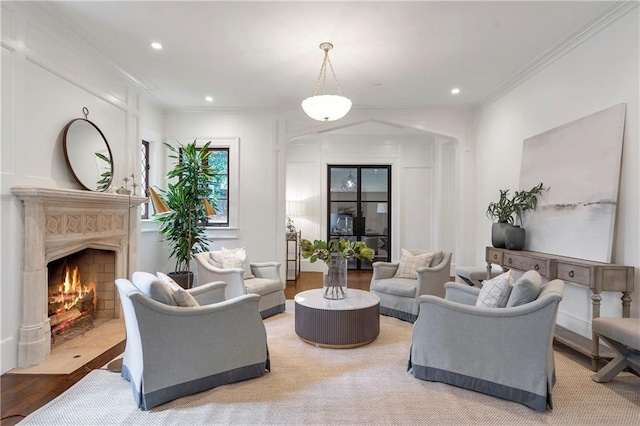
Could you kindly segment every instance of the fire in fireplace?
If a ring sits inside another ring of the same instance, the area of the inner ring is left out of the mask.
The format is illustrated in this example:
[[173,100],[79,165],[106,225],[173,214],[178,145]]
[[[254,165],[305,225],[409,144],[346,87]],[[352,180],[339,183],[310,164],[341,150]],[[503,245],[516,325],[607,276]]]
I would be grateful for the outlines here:
[[49,285],[48,306],[52,336],[59,334],[70,327],[77,322],[82,320],[86,323],[91,324],[95,313],[95,285],[92,283],[88,285],[83,285],[79,272],[78,266],[70,266],[67,264],[64,268],[64,272],[60,284]]
[[80,332],[93,328],[95,318],[113,318],[113,287],[115,264],[115,255],[113,251],[92,249],[85,249],[81,251],[52,262],[48,266],[48,314],[50,322],[52,343],[56,343],[57,337],[72,338]]

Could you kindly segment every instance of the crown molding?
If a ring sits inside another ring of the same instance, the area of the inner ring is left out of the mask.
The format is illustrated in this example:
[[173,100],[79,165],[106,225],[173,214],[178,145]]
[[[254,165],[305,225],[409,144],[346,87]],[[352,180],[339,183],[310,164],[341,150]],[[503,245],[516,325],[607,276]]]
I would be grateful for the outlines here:
[[488,95],[473,107],[474,111],[483,109],[550,65],[564,56],[601,31],[638,7],[640,4],[637,0],[624,0],[626,1],[616,2],[611,6],[607,7],[601,14],[590,20],[584,25],[571,32],[544,51],[519,71],[509,80]]

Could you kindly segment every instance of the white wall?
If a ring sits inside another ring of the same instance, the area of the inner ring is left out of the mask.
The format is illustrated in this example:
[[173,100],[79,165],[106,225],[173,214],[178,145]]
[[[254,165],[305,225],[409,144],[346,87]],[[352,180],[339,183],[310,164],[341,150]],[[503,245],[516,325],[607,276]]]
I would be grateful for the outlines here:
[[18,330],[22,320],[22,242],[24,233],[21,202],[11,194],[11,186],[19,185],[81,189],[67,169],[63,153],[62,130],[69,121],[82,117],[83,106],[89,109],[88,119],[100,128],[109,142],[114,162],[114,186],[121,185],[123,177],[131,174],[139,137],[137,111],[139,93],[97,56],[92,55],[92,50],[66,31],[65,27],[45,16],[33,4],[13,2],[9,4],[2,2],[2,81],[2,146],[0,166],[0,226],[2,246],[1,252],[0,311],[0,372],[4,372],[16,366]]
[[[482,264],[484,257],[484,247],[490,244],[491,221],[484,216],[487,204],[497,198],[499,188],[518,189],[523,140],[532,136],[620,103],[627,103],[627,108],[615,237],[612,262],[636,267],[634,300],[632,304],[632,316],[638,317],[640,312],[640,253],[639,249],[640,231],[639,210],[640,180],[639,166],[640,154],[639,129],[639,20],[637,8],[583,42],[511,91],[476,113],[477,203],[475,210],[476,238],[474,246],[476,263]],[[565,289],[565,296],[560,309],[557,323],[585,336],[590,336],[590,291],[569,283]],[[621,316],[620,293],[603,293],[601,316]]]

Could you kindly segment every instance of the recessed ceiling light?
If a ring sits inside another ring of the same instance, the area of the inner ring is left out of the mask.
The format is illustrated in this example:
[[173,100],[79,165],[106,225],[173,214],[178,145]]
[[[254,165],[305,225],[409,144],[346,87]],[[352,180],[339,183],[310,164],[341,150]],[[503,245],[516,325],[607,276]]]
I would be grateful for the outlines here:
[[462,91],[458,88],[454,88],[452,89],[451,90],[451,94],[456,95],[460,93]]
[[205,99],[205,101],[209,102],[213,102],[213,97],[210,96],[206,96]]
[[152,42],[151,45],[152,48],[157,50],[161,50],[163,48],[162,44],[161,44],[157,42]]

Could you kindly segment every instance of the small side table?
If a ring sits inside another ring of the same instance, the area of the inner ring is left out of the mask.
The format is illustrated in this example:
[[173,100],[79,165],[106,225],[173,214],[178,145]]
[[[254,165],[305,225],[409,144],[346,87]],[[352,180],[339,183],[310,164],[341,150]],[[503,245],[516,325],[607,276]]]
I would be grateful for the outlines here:
[[340,300],[330,300],[323,298],[323,289],[314,289],[298,293],[295,297],[295,332],[303,341],[316,346],[331,348],[351,348],[365,345],[374,341],[379,334],[380,328],[379,316],[380,298],[371,292],[355,289],[347,289],[347,298]]
[[300,272],[300,253],[301,231],[295,232],[286,232],[286,239],[287,248],[286,255],[286,279],[289,281],[296,281]]

